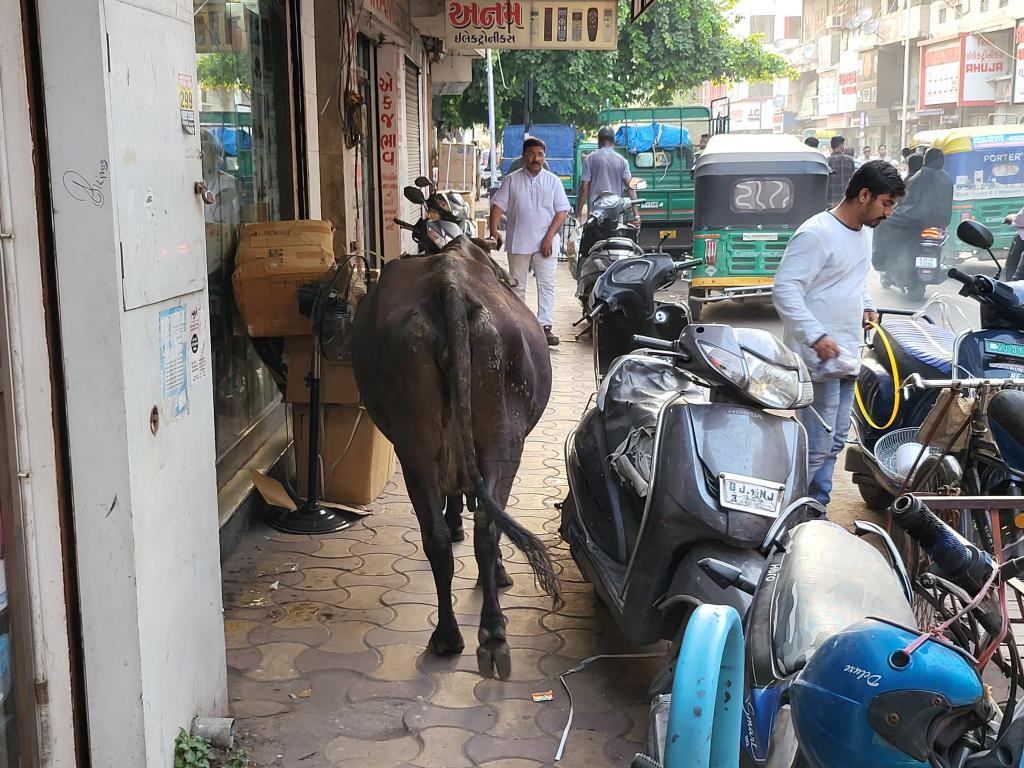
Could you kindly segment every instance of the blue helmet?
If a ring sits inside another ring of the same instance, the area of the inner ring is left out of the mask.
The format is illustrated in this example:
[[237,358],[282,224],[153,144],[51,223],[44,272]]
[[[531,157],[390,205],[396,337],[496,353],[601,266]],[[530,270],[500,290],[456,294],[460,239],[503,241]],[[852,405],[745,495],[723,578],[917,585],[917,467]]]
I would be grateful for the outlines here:
[[927,641],[909,657],[902,652],[920,633],[881,620],[868,618],[829,638],[818,648],[794,682],[790,694],[793,721],[800,747],[813,764],[822,768],[845,768],[858,765],[886,768],[893,766],[928,766],[940,735],[943,741],[985,721],[984,690],[970,658],[960,650],[936,640]]

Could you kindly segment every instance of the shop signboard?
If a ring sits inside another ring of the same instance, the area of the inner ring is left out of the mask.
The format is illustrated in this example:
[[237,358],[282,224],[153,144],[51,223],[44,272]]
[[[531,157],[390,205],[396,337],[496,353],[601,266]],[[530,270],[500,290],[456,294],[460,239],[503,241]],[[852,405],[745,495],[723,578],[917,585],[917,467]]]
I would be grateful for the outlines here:
[[825,116],[838,113],[838,82],[837,73],[833,71],[819,73],[818,80],[818,116]]
[[842,113],[854,112],[857,108],[859,58],[857,51],[844,51],[840,57],[838,72],[838,101],[836,111]]
[[1013,51],[1015,56],[1015,62],[1012,101],[1016,104],[1024,103],[1024,20],[1019,20],[1016,25]]
[[472,50],[482,48],[588,50],[616,50],[618,41],[618,21],[616,0],[447,0],[445,17],[446,29],[446,47],[455,50]]
[[401,49],[395,45],[378,46],[377,63],[378,121],[382,219],[384,232],[383,255],[385,259],[397,258],[402,252],[402,231],[394,221],[395,217],[403,217],[401,190],[403,177],[401,165],[403,153],[400,149],[400,139],[404,134],[404,90],[401,86],[403,75]]
[[921,69],[919,105],[923,107],[957,103],[960,92],[960,67],[962,42],[958,39],[928,46],[923,49],[921,59]]
[[996,85],[995,79],[1005,77],[1009,72],[1009,63],[1005,54],[985,36],[978,34],[964,34],[962,38],[962,43],[959,102],[959,106],[984,106],[995,105]]

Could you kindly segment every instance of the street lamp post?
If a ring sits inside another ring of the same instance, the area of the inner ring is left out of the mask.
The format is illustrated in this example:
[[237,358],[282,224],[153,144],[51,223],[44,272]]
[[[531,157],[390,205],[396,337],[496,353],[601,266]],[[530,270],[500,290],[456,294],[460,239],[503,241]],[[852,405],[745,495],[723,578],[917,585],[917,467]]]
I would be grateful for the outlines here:
[[904,63],[902,97],[901,131],[900,150],[907,146],[908,102],[910,51],[910,23],[911,19],[910,0],[904,0]]
[[490,145],[489,156],[490,174],[489,185],[491,189],[496,188],[496,138],[494,92],[492,49],[486,49],[486,64],[488,99],[488,128],[490,136]]

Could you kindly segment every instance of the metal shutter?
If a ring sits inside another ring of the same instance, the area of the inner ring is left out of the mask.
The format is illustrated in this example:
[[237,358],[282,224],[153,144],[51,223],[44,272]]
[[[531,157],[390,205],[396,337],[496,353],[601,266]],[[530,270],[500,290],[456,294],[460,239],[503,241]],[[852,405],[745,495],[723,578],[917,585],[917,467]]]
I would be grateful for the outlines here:
[[[406,133],[405,137],[408,168],[406,184],[413,185],[416,178],[424,174],[422,168],[419,70],[408,57],[405,61],[405,111]],[[411,222],[418,220],[421,214],[421,208],[403,198],[405,205],[405,219]]]

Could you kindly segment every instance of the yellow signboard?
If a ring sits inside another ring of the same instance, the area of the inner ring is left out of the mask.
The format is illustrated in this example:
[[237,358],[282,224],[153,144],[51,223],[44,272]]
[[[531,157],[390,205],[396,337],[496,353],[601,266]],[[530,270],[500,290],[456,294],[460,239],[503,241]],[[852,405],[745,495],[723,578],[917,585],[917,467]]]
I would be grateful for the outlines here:
[[483,48],[589,50],[613,50],[617,48],[618,22],[616,1],[611,0],[446,0],[446,47],[453,50]]

